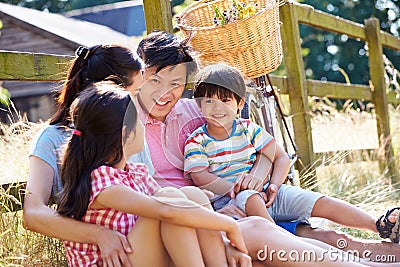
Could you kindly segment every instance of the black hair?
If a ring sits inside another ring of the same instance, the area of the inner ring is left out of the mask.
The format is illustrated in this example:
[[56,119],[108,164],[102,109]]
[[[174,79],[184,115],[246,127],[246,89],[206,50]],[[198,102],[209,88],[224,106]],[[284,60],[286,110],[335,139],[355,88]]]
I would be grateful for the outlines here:
[[144,63],[146,68],[156,67],[156,73],[165,68],[166,67],[173,66],[184,63],[191,63],[187,65],[187,77],[197,71],[197,64],[191,54],[193,49],[184,41],[179,40],[176,35],[161,31],[154,31],[146,37],[142,39],[137,48],[137,53]]
[[194,91],[194,96],[196,99],[198,104],[200,104],[200,99],[204,97],[211,97],[215,95],[220,99],[232,97],[239,103],[241,99],[245,98],[246,91],[246,87],[244,79],[240,71],[233,67],[223,64],[215,64],[204,67],[200,70],[194,79],[195,80]]
[[[71,113],[72,121],[79,134],[73,134],[66,148],[61,169],[61,180],[63,184],[58,210],[61,215],[72,217],[79,220],[87,211],[90,197],[91,187],[91,172],[102,165],[113,166],[120,162],[123,158],[123,145],[129,135],[135,128],[138,117],[137,111],[132,101],[130,94],[121,87],[112,82],[100,82],[88,86],[77,98],[71,106]],[[125,130],[123,137],[122,135],[123,125]]]
[[[70,123],[69,118],[69,110],[72,103],[80,92],[91,83],[98,82],[107,79],[112,80],[125,88],[133,83],[132,77],[135,72],[139,72],[142,68],[142,62],[136,54],[128,48],[118,45],[97,45],[89,48],[84,48],[87,53],[84,57],[78,56],[73,60],[62,89],[58,97],[58,107],[56,112],[50,120],[50,124],[60,124],[66,126]],[[82,50],[80,46],[77,51]]]

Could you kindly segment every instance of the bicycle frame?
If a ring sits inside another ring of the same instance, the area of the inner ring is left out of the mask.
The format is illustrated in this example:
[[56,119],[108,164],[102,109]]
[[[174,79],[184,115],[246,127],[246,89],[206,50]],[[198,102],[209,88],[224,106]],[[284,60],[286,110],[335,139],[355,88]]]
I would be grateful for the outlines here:
[[[287,153],[291,161],[290,166],[290,170],[287,179],[292,185],[299,185],[299,183],[294,166],[298,159],[297,150],[298,150],[286,119],[288,117],[283,111],[283,107],[278,95],[278,94],[272,85],[268,75],[264,75],[253,80],[249,87],[254,89],[246,99],[247,105],[247,112],[242,113],[242,116],[248,114],[247,118],[264,127],[268,133],[269,133],[279,142],[280,142]],[[261,111],[261,117],[259,114]]]

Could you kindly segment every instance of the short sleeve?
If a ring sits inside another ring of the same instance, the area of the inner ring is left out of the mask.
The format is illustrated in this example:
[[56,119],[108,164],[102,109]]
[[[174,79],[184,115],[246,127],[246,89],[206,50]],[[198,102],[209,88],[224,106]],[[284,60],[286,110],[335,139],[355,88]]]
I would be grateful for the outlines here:
[[128,165],[131,173],[137,177],[142,181],[144,193],[147,195],[153,195],[156,191],[160,189],[161,187],[153,177],[149,174],[149,170],[147,165],[143,164],[130,164]]
[[105,189],[115,185],[121,185],[123,184],[121,180],[118,175],[117,169],[107,166],[102,166],[92,171],[91,176],[91,195],[90,199],[89,206],[93,203],[96,197]]
[[52,189],[51,196],[57,204],[58,200],[58,194],[62,189],[62,185],[60,175],[60,163],[62,155],[65,145],[69,139],[71,132],[66,128],[62,126],[50,125],[45,126],[37,132],[30,145],[29,156],[34,156],[39,158],[48,164],[53,169],[54,173]]
[[51,126],[46,126],[38,131],[32,141],[30,145],[29,156],[35,156],[41,159],[47,163],[53,168],[55,172],[58,172],[59,155],[60,155],[62,150],[62,146],[66,143],[67,139],[62,133],[61,130],[57,130]]
[[187,140],[185,145],[184,154],[184,175],[188,174],[192,172],[198,172],[207,169],[209,166],[208,158],[205,150],[201,142],[201,135],[200,131],[196,130]]
[[262,153],[263,150],[269,145],[274,142],[275,139],[267,132],[260,126],[252,122],[247,120],[246,122],[249,135],[250,135],[251,142],[257,152]]

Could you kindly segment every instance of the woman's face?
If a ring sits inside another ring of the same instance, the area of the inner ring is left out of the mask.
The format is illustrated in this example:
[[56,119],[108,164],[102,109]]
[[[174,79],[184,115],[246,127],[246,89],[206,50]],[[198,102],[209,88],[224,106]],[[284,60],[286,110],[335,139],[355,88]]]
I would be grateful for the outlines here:
[[175,66],[169,66],[156,73],[156,67],[146,69],[144,75],[145,81],[141,87],[140,94],[138,94],[138,100],[142,107],[152,118],[160,121],[164,121],[166,117],[182,95],[185,87],[186,77],[186,64],[180,64]]
[[138,119],[134,130],[130,132],[128,137],[124,144],[124,153],[127,158],[128,158],[132,155],[138,153],[142,151],[144,146],[144,127],[141,121]]
[[134,96],[140,92],[140,87],[143,83],[143,75],[142,71],[136,71],[138,72],[133,72],[131,80],[133,82],[125,88],[127,90],[131,92],[132,96]]

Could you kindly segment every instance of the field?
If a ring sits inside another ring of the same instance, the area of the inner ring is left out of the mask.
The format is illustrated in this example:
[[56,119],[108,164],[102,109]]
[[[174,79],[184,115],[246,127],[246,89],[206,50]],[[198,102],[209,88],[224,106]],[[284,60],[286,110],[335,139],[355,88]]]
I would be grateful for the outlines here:
[[[379,169],[375,159],[377,154],[365,152],[344,152],[332,153],[328,151],[339,150],[377,148],[378,144],[374,115],[367,112],[357,112],[350,108],[340,113],[327,104],[313,111],[312,126],[315,152],[322,152],[322,157],[316,163],[316,172],[307,172],[303,176],[318,176],[318,191],[345,200],[352,203],[376,216],[380,215],[383,211],[398,204],[398,192]],[[64,252],[60,241],[25,230],[22,225],[22,212],[9,213],[2,209],[0,221],[0,266],[65,266]],[[29,144],[32,136],[43,124],[24,123],[21,117],[21,121],[10,126],[1,125],[0,148],[0,182],[5,183],[26,180],[28,171],[28,158]],[[400,110],[391,108],[391,129],[397,163],[399,165],[400,133]],[[342,228],[322,220],[316,220],[318,226],[339,229],[355,236],[370,239],[379,239],[376,235],[367,232]],[[0,192],[0,201],[10,200],[10,196],[4,190]]]

